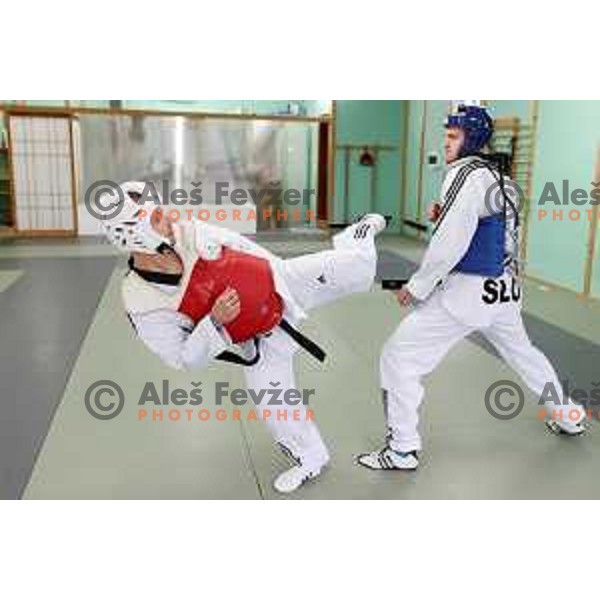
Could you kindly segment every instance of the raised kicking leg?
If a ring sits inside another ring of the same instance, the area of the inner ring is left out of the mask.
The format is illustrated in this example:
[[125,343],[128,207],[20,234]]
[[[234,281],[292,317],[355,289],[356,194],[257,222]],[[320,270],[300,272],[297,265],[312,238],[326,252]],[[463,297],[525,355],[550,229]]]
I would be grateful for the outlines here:
[[[380,215],[368,215],[333,238],[334,249],[291,259],[285,261],[282,275],[293,296],[306,312],[353,293],[369,291],[375,278],[377,258],[374,237],[386,227],[385,218]],[[261,407],[261,415],[275,440],[296,464],[276,478],[274,485],[279,492],[286,493],[294,491],[304,482],[317,476],[329,460],[329,454],[312,418],[306,418],[307,413],[312,414],[307,406],[289,406],[283,405],[280,412],[272,407]],[[272,387],[275,382],[280,390],[295,389],[293,357],[297,347],[285,333],[278,329],[261,341],[261,359],[257,365],[245,369],[248,388],[259,390]],[[292,420],[294,410],[300,410],[301,420]],[[281,414],[287,414],[287,418],[281,418]]]
[[382,215],[372,214],[364,217],[355,224],[333,237],[333,249],[315,253],[284,261],[284,278],[294,297],[304,310],[308,311],[354,293],[367,292],[373,284],[376,272],[377,256],[374,237],[386,228],[386,220]]

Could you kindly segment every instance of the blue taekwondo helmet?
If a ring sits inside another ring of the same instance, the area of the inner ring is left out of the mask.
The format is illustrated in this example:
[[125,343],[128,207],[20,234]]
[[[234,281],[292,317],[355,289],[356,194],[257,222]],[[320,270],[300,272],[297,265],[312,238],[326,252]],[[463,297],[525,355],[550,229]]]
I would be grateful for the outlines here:
[[447,116],[445,128],[459,128],[463,130],[465,135],[465,139],[460,151],[459,156],[461,158],[472,155],[478,154],[490,140],[494,131],[493,121],[488,111],[485,107],[477,105],[471,105],[459,104],[456,109]]

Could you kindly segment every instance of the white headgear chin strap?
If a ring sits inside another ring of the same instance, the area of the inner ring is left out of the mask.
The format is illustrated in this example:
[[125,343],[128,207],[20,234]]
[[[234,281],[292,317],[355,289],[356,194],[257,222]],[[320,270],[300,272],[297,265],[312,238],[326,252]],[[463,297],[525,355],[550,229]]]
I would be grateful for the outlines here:
[[[166,245],[171,246],[171,241],[157,232],[153,227],[151,221],[152,214],[157,207],[154,203],[146,202],[142,204],[136,203],[129,194],[135,194],[143,197],[146,185],[144,182],[127,182],[120,185],[123,195],[123,204],[121,210],[115,217],[102,221],[102,224],[109,241],[123,252],[138,252],[152,254],[158,251]],[[101,198],[104,207],[121,201],[116,190],[104,194]]]

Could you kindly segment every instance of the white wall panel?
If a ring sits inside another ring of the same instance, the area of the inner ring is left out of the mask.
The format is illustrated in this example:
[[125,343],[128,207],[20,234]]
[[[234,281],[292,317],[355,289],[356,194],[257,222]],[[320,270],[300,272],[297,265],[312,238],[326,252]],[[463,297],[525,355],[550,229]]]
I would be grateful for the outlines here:
[[11,138],[11,157],[13,166],[17,229],[26,231],[45,230],[74,230],[73,198],[69,120],[65,118],[45,117],[10,116]]

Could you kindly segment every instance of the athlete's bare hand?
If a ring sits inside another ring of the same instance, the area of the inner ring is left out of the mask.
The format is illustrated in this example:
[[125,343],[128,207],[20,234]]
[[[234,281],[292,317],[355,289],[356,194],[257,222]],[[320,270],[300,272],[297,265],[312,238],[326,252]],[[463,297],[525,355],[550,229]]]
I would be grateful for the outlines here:
[[435,223],[439,218],[441,211],[441,205],[439,202],[435,202],[430,204],[427,210],[427,217],[430,222]]
[[405,287],[397,291],[393,291],[400,305],[404,306],[408,306],[414,303],[415,299],[410,292]]
[[237,318],[240,313],[241,307],[239,295],[234,288],[227,288],[217,299],[214,304],[211,313],[212,317],[219,323],[222,325],[229,323]]

